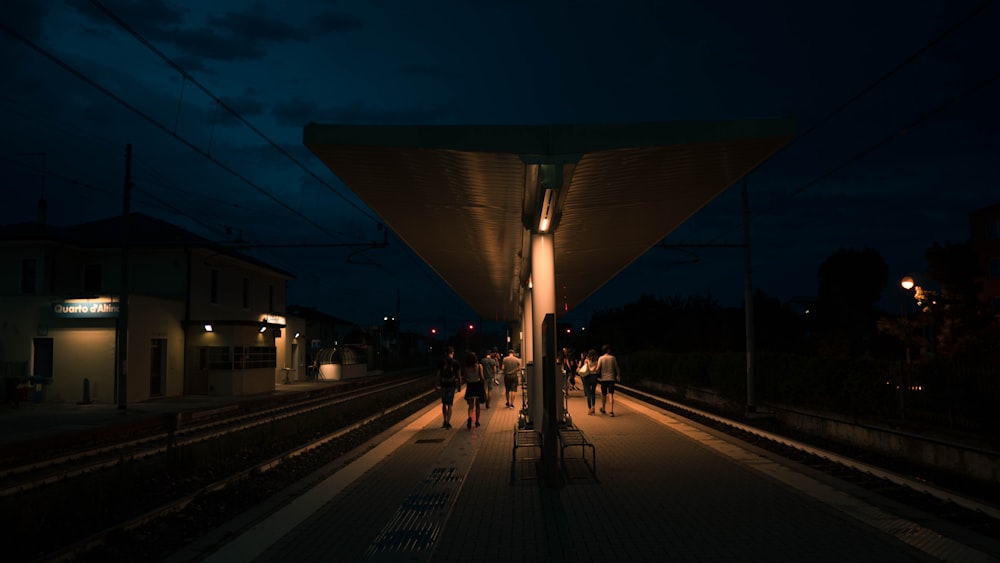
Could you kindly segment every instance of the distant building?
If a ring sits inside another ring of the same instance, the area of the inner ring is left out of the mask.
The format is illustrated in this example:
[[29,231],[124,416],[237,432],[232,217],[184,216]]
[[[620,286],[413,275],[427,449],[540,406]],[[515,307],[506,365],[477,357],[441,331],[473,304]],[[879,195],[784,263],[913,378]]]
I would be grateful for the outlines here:
[[989,305],[994,315],[1000,315],[1000,203],[969,212],[970,243],[978,257],[980,271],[984,274],[977,280],[981,285],[980,301]]
[[[300,319],[304,327],[302,334],[307,336],[300,339],[304,348],[303,353],[303,358],[305,365],[312,365],[315,355],[320,349],[339,346],[345,344],[359,344],[348,339],[360,331],[359,325],[325,313],[314,308],[298,305],[288,305],[287,310],[288,317]],[[299,379],[303,379],[306,374],[299,374]]]
[[[294,276],[165,222],[139,213],[128,215],[127,228],[127,403],[189,394],[248,395],[274,391],[276,384],[296,378],[306,367],[298,342],[305,329],[303,321],[285,314],[286,285]],[[45,382],[43,400],[51,402],[78,402],[88,398],[94,402],[117,403],[117,343],[122,275],[122,226],[120,217],[67,227],[52,227],[40,222],[0,226],[0,359],[5,377],[23,382],[28,375]]]

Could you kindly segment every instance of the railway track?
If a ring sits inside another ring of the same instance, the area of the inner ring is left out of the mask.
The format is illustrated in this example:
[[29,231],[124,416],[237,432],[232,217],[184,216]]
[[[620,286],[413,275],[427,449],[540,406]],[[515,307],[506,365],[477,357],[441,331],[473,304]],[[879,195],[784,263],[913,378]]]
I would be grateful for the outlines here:
[[[184,543],[162,529],[171,516],[193,509],[200,511],[199,530],[210,524],[212,511],[221,519],[233,517],[230,512],[262,498],[365,441],[433,400],[432,384],[426,377],[396,377],[363,386],[244,414],[223,413],[187,420],[183,426],[114,445],[106,445],[4,468],[4,496],[0,497],[2,524],[12,537],[28,538],[44,530],[45,544],[17,540],[7,552],[16,561],[159,560]],[[159,528],[157,539],[149,542],[143,527]],[[198,530],[188,530],[181,535],[188,538]],[[279,435],[278,429],[293,429]]]
[[[1000,540],[1000,508],[985,484],[944,475],[939,472],[849,448],[832,448],[828,442],[799,435],[792,439],[787,432],[780,432],[673,401],[635,388],[619,386],[621,390],[636,399],[661,408],[686,419],[690,420],[851,484],[861,487],[907,506],[919,509],[994,540]],[[952,444],[958,451],[967,447],[960,444]]]
[[136,438],[35,459],[25,460],[21,463],[0,470],[0,498],[19,493],[103,469],[114,467],[126,460],[139,460],[165,454],[172,449],[212,440],[265,425],[279,424],[284,420],[305,415],[311,412],[334,407],[345,402],[381,394],[410,384],[415,378],[372,380],[365,386],[349,385],[331,388],[331,392],[250,412],[241,412],[237,404],[185,414],[176,413],[164,420],[163,429]]
[[[119,456],[118,465],[90,458],[83,452],[42,461],[36,460],[16,470],[8,469],[11,475],[30,473],[49,465],[52,474],[27,482],[0,500],[28,499],[95,474],[114,473],[123,465],[169,457],[180,451],[210,447],[213,443],[314,413],[343,408],[347,401],[362,401],[365,396],[374,407],[348,421],[315,431],[309,438],[267,445],[268,455],[239,459],[227,468],[211,469],[207,478],[162,495],[151,495],[142,505],[142,509],[73,538],[71,543],[13,554],[16,560],[58,561],[161,560],[194,539],[256,503],[334,463],[348,451],[368,441],[379,432],[434,401],[436,396],[429,388],[421,392],[402,391],[409,399],[380,401],[377,397],[407,384],[398,379],[393,384],[349,392],[344,396],[315,397],[310,400],[222,420],[188,421],[173,431],[173,436],[146,436],[128,445],[134,455],[125,456],[111,447],[98,448],[104,453],[91,455]],[[859,459],[765,429],[626,387],[622,389],[633,397],[796,462],[938,516],[988,538],[1000,539],[1000,512],[995,505],[968,492],[942,486],[912,470],[885,467],[871,460]],[[62,478],[52,477],[62,470]]]

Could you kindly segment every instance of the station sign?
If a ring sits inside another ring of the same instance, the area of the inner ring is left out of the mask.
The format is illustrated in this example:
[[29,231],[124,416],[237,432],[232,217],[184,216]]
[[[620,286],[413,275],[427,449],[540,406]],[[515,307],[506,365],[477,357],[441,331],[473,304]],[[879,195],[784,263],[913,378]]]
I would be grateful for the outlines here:
[[120,309],[118,302],[99,302],[95,303],[77,302],[61,302],[52,304],[52,312],[55,317],[60,318],[111,318],[118,317]]

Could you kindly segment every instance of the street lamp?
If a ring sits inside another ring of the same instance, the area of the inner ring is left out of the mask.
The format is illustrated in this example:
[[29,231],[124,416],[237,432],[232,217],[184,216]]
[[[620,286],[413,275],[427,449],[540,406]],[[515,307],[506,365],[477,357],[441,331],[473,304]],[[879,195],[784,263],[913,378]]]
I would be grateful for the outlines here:
[[908,373],[911,363],[911,355],[909,337],[909,332],[908,311],[907,300],[910,296],[909,292],[915,287],[915,282],[913,278],[909,276],[905,276],[900,281],[900,285],[904,291],[901,295],[901,304],[903,339],[905,351],[905,360],[901,373],[899,395],[899,409],[900,421],[905,420],[905,394],[908,383]]

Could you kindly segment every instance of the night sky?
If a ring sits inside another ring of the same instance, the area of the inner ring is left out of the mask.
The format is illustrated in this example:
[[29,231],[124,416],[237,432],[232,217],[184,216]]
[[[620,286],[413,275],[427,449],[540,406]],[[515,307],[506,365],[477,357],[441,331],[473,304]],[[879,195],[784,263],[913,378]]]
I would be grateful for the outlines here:
[[[1000,5],[962,0],[813,3],[524,1],[328,2],[7,0],[0,28],[0,171],[4,224],[35,220],[38,197],[49,200],[49,224],[68,225],[120,214],[126,144],[132,144],[132,210],[154,215],[214,240],[291,246],[249,249],[248,253],[295,275],[288,299],[367,326],[398,310],[404,330],[479,319],[389,231],[387,248],[366,251],[345,245],[383,241],[378,218],[301,144],[307,122],[365,124],[512,124],[633,122],[791,117],[797,120],[799,137],[747,178],[751,202],[754,287],[783,300],[816,294],[816,268],[839,247],[874,247],[889,263],[890,281],[925,271],[924,250],[933,243],[967,241],[969,211],[1000,202],[1000,32]],[[634,301],[642,293],[663,297],[709,294],[725,306],[742,304],[744,254],[737,248],[703,246],[684,250],[654,248],[567,317],[576,324],[596,311]],[[741,193],[737,184],[664,239],[664,245],[721,245],[742,243]]]

